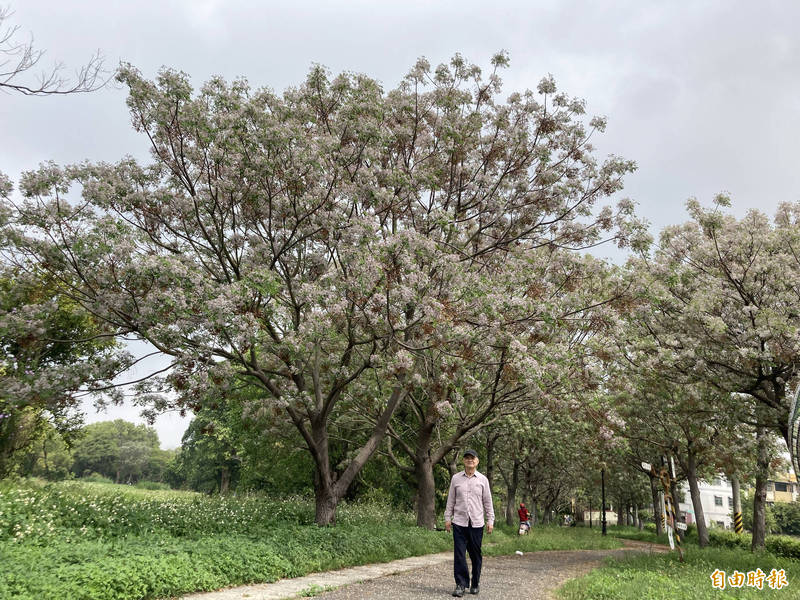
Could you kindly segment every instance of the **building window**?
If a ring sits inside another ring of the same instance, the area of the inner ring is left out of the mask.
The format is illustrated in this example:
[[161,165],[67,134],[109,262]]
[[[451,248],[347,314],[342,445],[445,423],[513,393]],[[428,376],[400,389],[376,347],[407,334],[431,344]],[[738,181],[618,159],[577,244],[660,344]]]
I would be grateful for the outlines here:
[[783,482],[776,482],[775,485],[775,491],[780,492],[784,492],[789,491],[788,488],[788,484]]
[[733,507],[733,499],[732,497],[728,497],[728,505],[729,507]]
[[725,528],[725,524],[724,521],[716,521],[716,524],[721,528]]
[[723,498],[720,496],[714,496],[714,500],[715,506],[723,506]]

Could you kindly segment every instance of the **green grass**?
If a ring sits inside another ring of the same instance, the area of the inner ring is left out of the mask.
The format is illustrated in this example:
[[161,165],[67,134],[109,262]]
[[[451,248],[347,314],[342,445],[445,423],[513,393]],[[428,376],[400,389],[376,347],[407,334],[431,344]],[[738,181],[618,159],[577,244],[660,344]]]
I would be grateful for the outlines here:
[[618,540],[610,536],[603,537],[598,529],[576,528],[569,528],[554,526],[535,526],[527,536],[517,536],[517,529],[502,525],[491,535],[484,534],[484,555],[493,556],[511,554],[518,550],[524,552],[532,552],[550,550],[596,549],[610,549],[619,548],[624,545]]
[[[314,501],[308,498],[275,499],[262,495],[210,496],[189,492],[145,489],[103,482],[91,483],[76,481],[53,483],[27,481],[0,481],[0,598],[29,599],[121,600],[165,597],[255,582],[267,582],[314,572],[451,550],[451,534],[416,528],[414,515],[380,504],[340,504],[336,527],[320,528],[314,525]],[[619,540],[601,537],[598,530],[535,527],[529,536],[518,538],[516,529],[502,525],[485,538],[486,555],[543,550],[619,547]]]
[[158,598],[252,582],[265,582],[314,572],[447,550],[452,547],[449,534],[415,528],[413,514],[393,511],[382,505],[342,505],[337,514],[337,527],[320,528],[313,524],[313,500],[302,498],[276,500],[263,496],[211,497],[185,492],[137,489],[127,486],[73,482],[46,484],[30,481],[18,483],[0,482],[0,598],[28,599],[53,598],[80,600]]
[[[304,575],[310,573],[453,549],[451,534],[416,528],[414,515],[377,503],[340,504],[336,527],[320,528],[314,525],[314,501],[309,498],[274,499],[264,495],[210,496],[189,492],[141,489],[130,486],[76,481],[53,483],[27,481],[0,481],[0,600],[52,598],[83,600],[118,600],[163,598],[198,591]],[[492,535],[484,535],[484,554],[495,555],[552,550],[618,548],[622,544],[615,534],[641,535],[639,531],[611,531],[612,535],[601,537],[599,528],[534,527],[528,536],[518,537],[516,529],[500,524]],[[664,566],[643,565],[636,577],[663,577]],[[710,572],[701,569],[697,585],[706,585]],[[601,586],[627,584],[616,575]],[[634,577],[631,590],[642,584]],[[588,595],[581,598],[618,597]],[[790,579],[796,590],[800,583]]]
[[635,540],[667,545],[669,542],[666,534],[657,536],[655,532],[646,529],[640,530],[636,527],[630,526],[607,526],[608,535],[618,538]]
[[[784,598],[800,598],[800,561],[774,555],[768,552],[754,554],[742,548],[706,548],[702,550],[690,541],[685,548],[685,563],[680,563],[675,552],[664,554],[639,554],[620,559],[609,559],[605,566],[584,577],[567,582],[558,592],[559,597],[565,600],[669,600],[684,598],[695,600],[739,598],[751,599],[771,597]],[[770,589],[765,579],[762,590],[752,587],[732,588],[727,585],[724,591],[712,587],[711,575],[717,568],[731,576],[735,570],[745,574],[758,568],[768,576],[772,569],[785,569],[788,585],[779,590]]]

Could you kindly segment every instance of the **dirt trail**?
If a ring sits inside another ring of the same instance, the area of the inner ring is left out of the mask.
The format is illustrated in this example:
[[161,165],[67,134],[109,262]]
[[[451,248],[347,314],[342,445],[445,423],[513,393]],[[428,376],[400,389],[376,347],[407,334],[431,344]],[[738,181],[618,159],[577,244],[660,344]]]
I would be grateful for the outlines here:
[[[311,595],[322,600],[416,600],[441,599],[449,597],[454,587],[452,572],[452,552],[430,555],[324,573],[318,573],[295,579],[226,589],[215,592],[185,596],[183,600],[279,600]],[[497,557],[485,557],[479,598],[499,600],[552,600],[554,591],[569,579],[581,576],[601,565],[607,556],[621,556],[631,552],[664,552],[669,548],[644,542],[622,540],[626,548],[610,550],[548,551]],[[464,598],[472,597],[467,593]]]

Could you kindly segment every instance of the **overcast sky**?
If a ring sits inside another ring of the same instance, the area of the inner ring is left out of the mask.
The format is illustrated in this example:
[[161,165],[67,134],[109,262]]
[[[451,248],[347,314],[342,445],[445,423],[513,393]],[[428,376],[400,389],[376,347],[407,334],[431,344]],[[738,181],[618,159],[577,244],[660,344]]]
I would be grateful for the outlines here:
[[[637,161],[638,171],[627,178],[624,193],[638,203],[638,213],[652,224],[653,231],[686,219],[684,203],[691,196],[707,204],[719,190],[731,193],[737,215],[753,207],[772,213],[779,202],[800,200],[800,175],[797,146],[800,135],[800,3],[789,1],[594,2],[546,1],[507,2],[387,0],[362,1],[110,0],[11,0],[11,24],[20,26],[19,36],[33,36],[36,46],[47,51],[42,66],[57,60],[74,69],[100,49],[110,69],[120,61],[130,62],[151,78],[164,65],[188,72],[196,86],[217,73],[229,79],[243,75],[254,85],[280,90],[300,83],[312,63],[320,63],[335,71],[360,71],[380,80],[389,90],[422,55],[436,65],[457,52],[487,68],[491,55],[502,48],[510,53],[511,65],[503,74],[506,92],[534,88],[541,78],[551,72],[560,90],[587,100],[587,112],[608,117],[608,131],[595,142],[600,155],[613,153]],[[0,96],[0,169],[14,179],[46,159],[67,164],[87,159],[114,161],[125,155],[146,156],[146,141],[131,130],[123,88],[109,87],[91,94],[37,98],[9,95]],[[161,418],[156,426],[164,447],[177,447],[187,422],[174,416]],[[121,408],[89,417],[89,421],[120,417],[136,420],[137,408]]]

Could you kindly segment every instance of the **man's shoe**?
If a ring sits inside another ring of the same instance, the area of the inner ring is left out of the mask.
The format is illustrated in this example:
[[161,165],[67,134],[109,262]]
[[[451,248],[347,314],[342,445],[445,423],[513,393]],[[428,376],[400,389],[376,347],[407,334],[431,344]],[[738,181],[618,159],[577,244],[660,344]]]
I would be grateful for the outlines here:
[[465,588],[457,585],[454,590],[452,594],[455,597],[463,597],[465,592]]
[[479,586],[477,585],[470,587],[470,594],[475,595],[479,594]]

